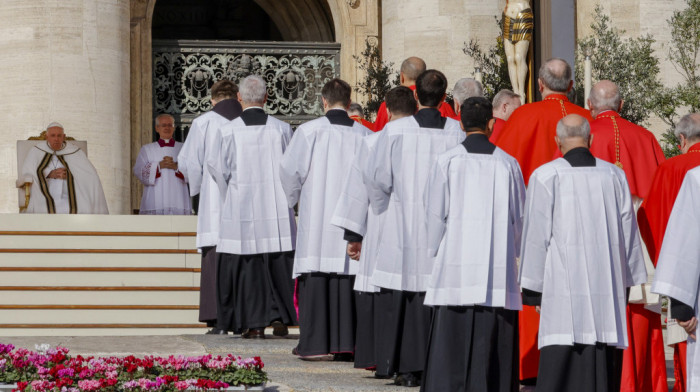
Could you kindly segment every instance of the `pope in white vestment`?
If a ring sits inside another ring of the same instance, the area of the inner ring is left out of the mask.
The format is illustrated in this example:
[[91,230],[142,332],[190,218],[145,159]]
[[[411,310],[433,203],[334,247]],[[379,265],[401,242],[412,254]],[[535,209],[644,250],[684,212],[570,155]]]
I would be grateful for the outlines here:
[[[700,302],[700,174],[700,168],[696,168],[687,172],[673,207],[665,233],[657,265],[656,274],[652,286],[652,292],[668,296],[692,309],[695,321],[699,318]],[[700,351],[697,346],[697,338],[688,337],[687,353],[687,371],[686,390],[690,392],[700,391]],[[674,309],[674,316],[680,321],[686,321],[677,316]],[[696,337],[698,333],[696,328],[694,332]]]
[[593,157],[588,149],[590,128],[583,116],[569,115],[559,122],[557,133],[563,157],[541,166],[533,172],[528,185],[521,255],[520,283],[524,292],[541,293],[541,307],[538,343],[541,352],[537,391],[567,391],[575,385],[582,391],[619,391],[622,351],[628,344],[625,312],[627,299],[626,288],[645,282],[647,278],[632,200],[624,172],[615,165]]
[[30,149],[20,170],[20,179],[26,180],[31,179],[31,196],[26,213],[72,214],[108,214],[108,209],[102,186],[96,170],[82,150],[75,145],[65,141],[65,136],[62,125],[53,122],[47,129],[47,141],[38,144]]

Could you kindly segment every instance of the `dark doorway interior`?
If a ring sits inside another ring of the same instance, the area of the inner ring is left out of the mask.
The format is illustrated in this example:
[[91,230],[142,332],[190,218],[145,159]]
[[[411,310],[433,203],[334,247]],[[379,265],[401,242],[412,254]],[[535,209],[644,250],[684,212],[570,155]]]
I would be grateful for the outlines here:
[[161,0],[156,3],[153,16],[152,33],[152,39],[221,40],[251,40],[278,41],[283,40],[280,31],[264,10],[252,0]]

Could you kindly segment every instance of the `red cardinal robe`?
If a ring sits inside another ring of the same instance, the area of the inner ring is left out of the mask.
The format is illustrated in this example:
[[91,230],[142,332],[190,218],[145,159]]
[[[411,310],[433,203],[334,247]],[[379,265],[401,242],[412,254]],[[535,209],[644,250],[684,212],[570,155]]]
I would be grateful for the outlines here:
[[[376,117],[373,127],[368,127],[375,132],[381,131],[384,127],[388,121],[388,117],[386,109],[386,103],[382,102],[378,111]],[[442,102],[442,103],[438,109],[443,117],[448,117],[460,121],[460,118],[455,113],[451,105],[446,102]],[[415,92],[417,86],[413,85],[408,87]]]
[[[625,173],[632,195],[642,199],[646,197],[658,166],[665,161],[665,156],[655,136],[647,130],[622,118],[616,111],[607,111],[600,114],[591,123],[592,145],[590,150],[596,157],[621,166]],[[667,389],[665,355],[660,315],[645,308],[643,304],[627,304],[627,319],[629,347],[624,351],[621,384],[621,392],[653,392]]]
[[[677,195],[687,171],[700,166],[700,143],[695,143],[686,154],[670,158],[659,166],[653,179],[649,192],[637,214],[640,233],[655,266],[658,258],[667,224]],[[674,350],[674,370],[676,381],[673,392],[685,392],[686,363],[684,355],[687,343],[683,342],[675,345]]]
[[[492,142],[519,161],[526,185],[532,172],[538,167],[552,160],[559,151],[554,139],[557,122],[567,115],[572,114],[578,114],[592,121],[589,111],[570,102],[564,94],[550,94],[542,101],[521,106],[514,111],[498,135],[492,137]],[[537,339],[537,335],[539,327],[539,315],[536,311],[534,306],[523,305],[523,309],[519,314],[520,375],[521,380],[537,377],[539,361],[539,353]]]
[[495,144],[495,140],[497,140],[502,132],[503,129],[506,123],[507,122],[499,118],[494,118],[495,120],[492,132],[490,137],[489,138],[490,141]]
[[494,139],[496,145],[517,159],[520,164],[526,185],[532,172],[537,168],[553,159],[558,150],[555,140],[557,122],[567,115],[572,114],[578,114],[592,121],[589,111],[570,102],[564,94],[550,94],[542,101],[523,105],[515,110],[512,114],[498,137]]

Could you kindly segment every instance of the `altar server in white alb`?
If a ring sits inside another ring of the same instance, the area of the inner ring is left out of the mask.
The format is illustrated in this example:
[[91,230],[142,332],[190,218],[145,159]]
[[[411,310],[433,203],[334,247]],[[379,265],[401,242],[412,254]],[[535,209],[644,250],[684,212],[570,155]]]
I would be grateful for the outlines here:
[[363,175],[373,211],[377,214],[385,213],[384,229],[376,256],[377,263],[370,283],[381,288],[374,303],[382,314],[386,314],[382,335],[379,339],[384,342],[377,363],[377,373],[384,374],[400,373],[395,381],[397,385],[418,386],[424,367],[431,314],[431,309],[423,304],[434,261],[428,256],[428,245],[426,225],[426,213],[423,199],[430,170],[438,155],[458,145],[466,138],[457,121],[442,117],[438,108],[446,97],[447,80],[440,71],[428,70],[419,75],[416,81],[416,93],[419,109],[415,115],[388,123],[380,134]]
[[[379,292],[379,288],[369,283],[376,263],[376,251],[382,236],[384,221],[383,214],[374,214],[369,207],[369,199],[362,175],[364,167],[380,133],[373,133],[363,138],[360,150],[355,157],[349,174],[345,182],[331,223],[346,230],[344,237],[348,242],[348,254],[352,260],[358,260],[358,268],[354,283],[357,321],[354,367],[365,369],[376,368],[376,351],[381,342],[375,339],[376,331],[381,330],[381,325],[384,321],[385,314],[377,314],[374,304],[375,294]],[[413,115],[418,107],[412,90],[402,85],[389,91],[385,100],[389,122]],[[377,377],[387,377],[391,375],[377,373]]]
[[358,265],[347,256],[343,230],[330,222],[341,192],[343,184],[364,136],[368,135],[371,131],[350,118],[346,111],[350,103],[351,88],[344,80],[334,79],[323,85],[322,94],[325,116],[301,125],[296,131],[283,157],[280,168],[280,177],[290,208],[299,203],[298,233],[293,275],[297,280],[300,338],[294,353],[303,357],[334,353],[339,360],[351,360],[355,347],[355,307],[353,291],[354,278]]
[[541,298],[541,313],[538,341],[540,360],[536,390],[540,392],[569,391],[619,392],[623,350],[628,344],[625,312],[628,288],[645,282],[647,278],[632,200],[624,172],[615,165],[596,158],[590,153],[590,127],[586,118],[573,114],[565,117],[556,125],[556,141],[564,157],[541,166],[533,172],[528,184],[521,254],[520,279],[524,300],[536,305]]
[[466,99],[460,108],[461,124],[467,136],[463,143],[438,156],[429,179],[425,197],[429,256],[435,258],[424,304],[434,308],[425,372],[421,391],[463,391],[514,392],[519,390],[518,343],[518,312],[522,307],[516,259],[519,255],[525,194],[525,186],[518,162],[488,140],[494,124],[492,104],[485,97],[474,97]]
[[71,214],[108,214],[108,209],[102,186],[96,170],[82,150],[74,144],[65,141],[65,133],[62,125],[53,121],[46,129],[46,142],[42,142],[36,145],[28,152],[20,170],[20,183],[31,182],[31,196],[26,213]]
[[279,164],[292,136],[290,125],[266,114],[263,107],[267,97],[267,83],[258,75],[251,75],[242,80],[239,86],[238,98],[244,108],[239,118],[222,126],[214,135],[214,153],[208,155],[209,171],[219,187],[223,200],[218,246],[218,310],[217,315],[218,329],[228,331],[243,331],[242,338],[264,338],[264,328],[271,325],[275,328],[274,335],[287,336],[287,325],[296,325],[297,319],[293,301],[294,283],[292,276],[296,230],[294,211],[287,207],[287,201],[279,179]]
[[182,143],[176,142],[173,136],[175,130],[173,117],[167,113],[156,116],[155,123],[155,128],[160,140],[142,147],[136,160],[133,170],[134,175],[144,184],[139,213],[147,215],[191,215],[191,201],[185,177],[178,169],[177,157],[182,147]]
[[200,287],[199,321],[204,322],[212,329],[206,334],[226,334],[226,331],[217,330],[216,279],[217,258],[216,247],[219,237],[219,229],[221,206],[222,201],[218,187],[211,176],[206,162],[209,154],[215,150],[213,133],[223,125],[238,117],[241,112],[241,105],[236,99],[238,88],[234,83],[228,80],[220,80],[212,85],[211,94],[212,110],[201,115],[193,121],[183,146],[178,156],[179,170],[183,173],[189,184],[191,196],[199,195],[196,245],[202,255]]
[[664,236],[657,265],[656,273],[652,286],[652,292],[670,297],[673,316],[689,335],[687,348],[686,365],[687,371],[686,390],[691,392],[700,391],[700,351],[697,346],[697,330],[700,305],[700,168],[695,168],[687,172],[673,207]]

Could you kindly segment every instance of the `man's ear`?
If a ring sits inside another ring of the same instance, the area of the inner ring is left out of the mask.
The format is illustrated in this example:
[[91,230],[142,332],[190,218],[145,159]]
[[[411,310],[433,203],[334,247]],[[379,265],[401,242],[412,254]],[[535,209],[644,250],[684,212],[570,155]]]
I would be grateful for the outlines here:
[[621,100],[619,106],[617,110],[618,113],[620,113],[622,109],[624,104],[624,100]]
[[555,142],[561,151],[561,143],[559,138],[555,134],[554,138]]
[[323,96],[322,98],[322,102],[324,110],[324,111],[328,109],[328,105],[327,101]]
[[414,93],[414,97],[417,103],[420,105],[420,102],[418,98],[417,91],[414,90],[413,95]]
[[239,102],[243,102],[241,93],[239,92],[237,92],[237,99]]
[[590,134],[588,144],[588,148],[590,149],[592,145],[594,137],[594,135],[592,134]]
[[544,90],[544,84],[543,84],[541,79],[538,78],[537,82],[538,84],[538,90],[541,94]]
[[573,80],[570,80],[566,91],[568,93],[573,87]]
[[393,115],[391,111],[387,108],[386,107],[387,117],[387,122],[390,122],[392,119]]
[[454,107],[455,114],[459,115],[461,112],[461,106],[457,104],[457,103],[456,99],[453,103],[453,107]]

